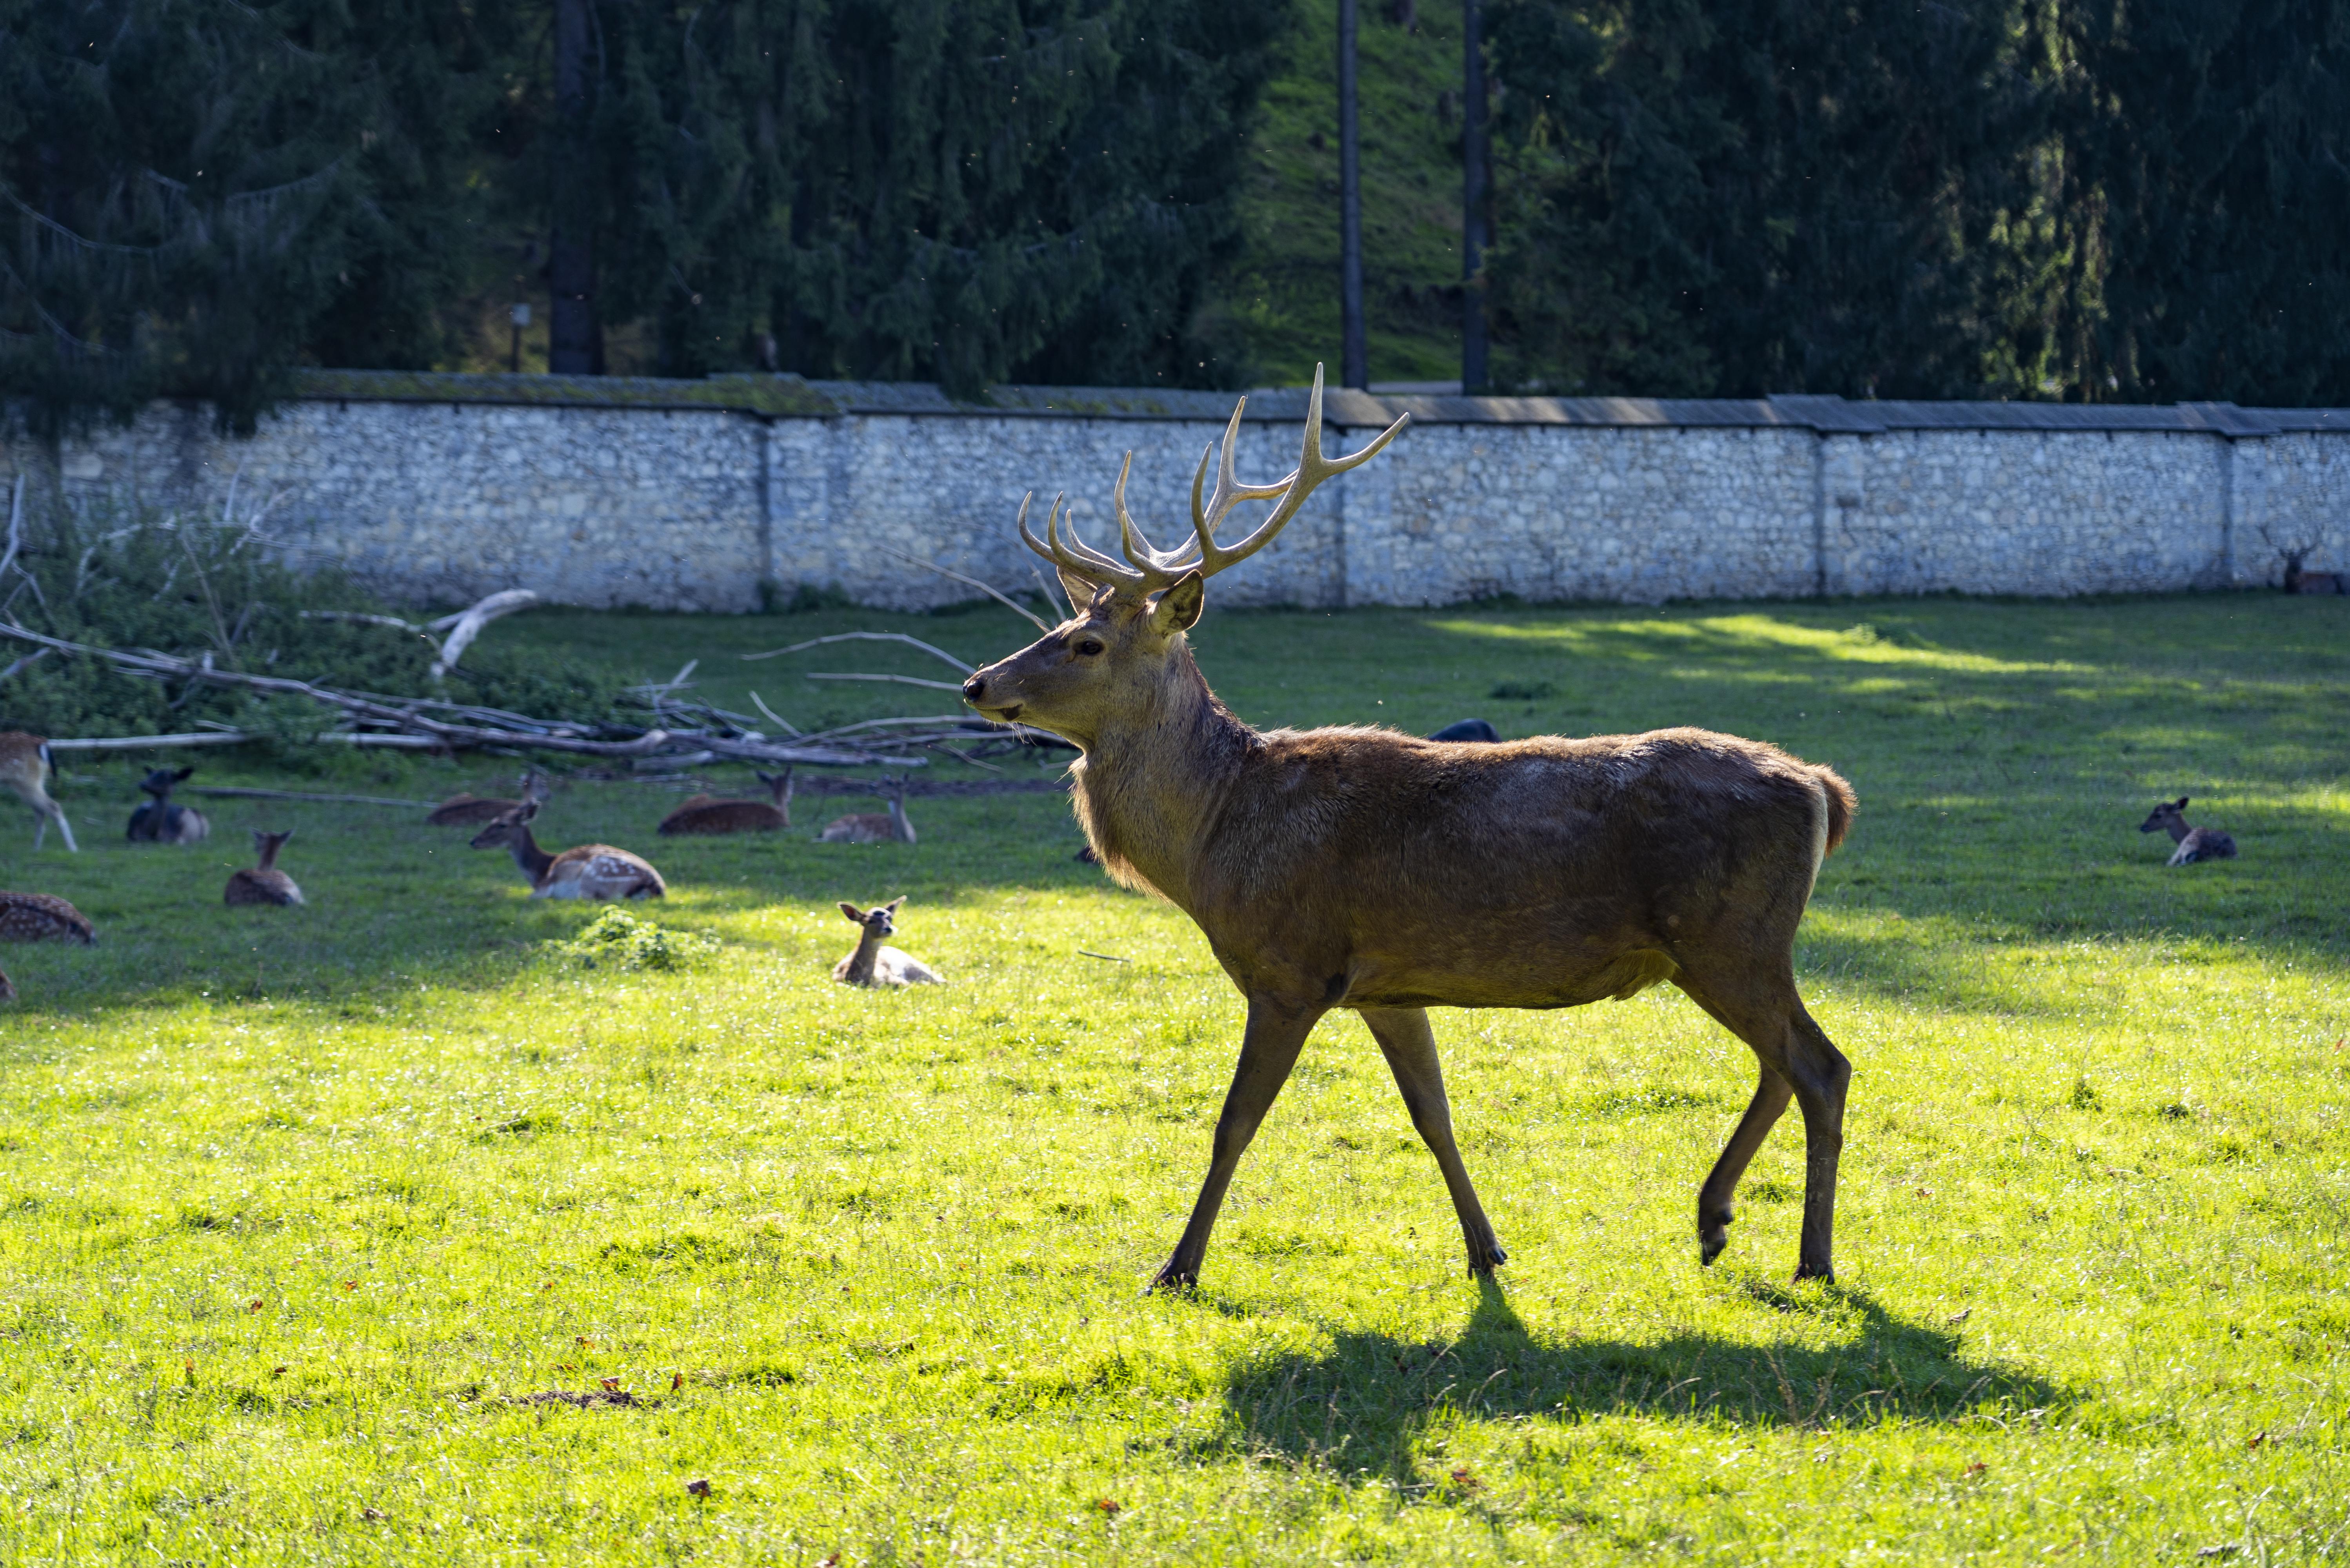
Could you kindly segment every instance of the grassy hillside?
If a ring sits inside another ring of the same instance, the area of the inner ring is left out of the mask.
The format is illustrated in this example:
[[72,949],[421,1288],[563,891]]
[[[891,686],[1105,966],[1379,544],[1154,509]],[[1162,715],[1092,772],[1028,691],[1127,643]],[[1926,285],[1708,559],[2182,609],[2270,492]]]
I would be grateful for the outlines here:
[[[1399,25],[1388,0],[1362,0],[1358,53],[1363,150],[1366,296],[1373,380],[1457,379],[1460,373],[1461,168],[1460,145],[1461,15],[1455,5],[1419,5],[1416,30]],[[1299,8],[1286,67],[1267,91],[1243,202],[1248,250],[1232,283],[1228,306],[1241,321],[1263,379],[1276,384],[1308,379],[1316,358],[1336,364],[1340,351],[1339,174],[1335,4],[1316,0]]]

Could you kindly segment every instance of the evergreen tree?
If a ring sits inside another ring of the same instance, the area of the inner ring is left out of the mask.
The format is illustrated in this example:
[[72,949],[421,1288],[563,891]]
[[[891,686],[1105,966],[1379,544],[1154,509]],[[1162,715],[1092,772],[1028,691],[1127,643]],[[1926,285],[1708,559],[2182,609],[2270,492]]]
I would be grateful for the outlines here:
[[2092,400],[2218,399],[2272,406],[2350,404],[2350,0],[2068,0],[2061,10],[2067,94],[2062,140],[2068,281],[2060,313],[2068,396]]
[[2035,39],[2019,0],[1950,0],[1927,7],[1768,0],[1735,7],[1690,0],[1611,0],[1586,6],[1552,0],[1498,0],[1492,26],[1495,75],[1507,85],[1499,117],[1504,223],[1488,276],[1499,335],[1511,344],[1518,376],[1563,389],[1729,395],[1807,390],[1861,396],[1943,397],[2030,389],[2044,358],[2033,312],[2035,169],[2052,94],[2033,77],[2025,47]]
[[457,273],[451,210],[463,200],[467,130],[462,67],[480,48],[463,0],[381,0],[360,14],[332,0],[291,0],[260,10],[227,0],[0,0],[0,391],[44,431],[101,410],[121,417],[158,394],[207,399],[228,427],[248,430],[307,355],[370,363],[429,363],[441,350],[434,311]]
[[1215,267],[1237,244],[1237,185],[1247,123],[1286,14],[1274,0],[735,0],[695,5],[602,2],[598,12],[606,55],[594,118],[594,153],[605,184],[599,240],[604,319],[655,321],[662,371],[684,375],[769,363],[815,375],[938,379],[964,394],[1016,373],[1058,380],[1229,381],[1240,368],[1203,348],[1191,329]]

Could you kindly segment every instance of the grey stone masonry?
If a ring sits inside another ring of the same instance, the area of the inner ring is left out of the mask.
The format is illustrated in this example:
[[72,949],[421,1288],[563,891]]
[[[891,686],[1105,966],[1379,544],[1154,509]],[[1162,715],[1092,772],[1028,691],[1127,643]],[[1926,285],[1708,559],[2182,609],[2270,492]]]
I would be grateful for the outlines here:
[[[442,605],[517,586],[576,605],[741,611],[806,584],[880,607],[914,608],[969,597],[971,589],[913,564],[927,560],[1009,587],[1032,585],[1037,565],[1013,530],[1023,495],[1035,494],[1033,520],[1063,491],[1086,537],[1114,550],[1113,483],[1130,452],[1129,508],[1161,546],[1188,531],[1190,483],[1233,410],[1224,393],[999,387],[979,404],[951,401],[935,387],[730,375],[703,381],[319,371],[248,441],[217,434],[208,410],[169,404],[52,446],[0,443],[0,487],[23,475],[34,501],[251,516],[296,559],[339,566],[400,602]],[[2311,570],[2350,569],[2350,410],[1853,401],[1812,396],[1751,400],[1385,397],[1334,389],[1326,400],[1328,450],[1354,450],[1403,412],[1414,422],[1378,461],[1324,487],[1277,542],[1218,581],[1222,603],[1436,605],[1492,596],[1617,602],[1948,591],[2045,596],[2210,587],[2278,581],[2284,549],[2306,550]],[[1306,394],[1284,388],[1249,395],[1236,449],[1243,479],[1274,479],[1295,464]]]

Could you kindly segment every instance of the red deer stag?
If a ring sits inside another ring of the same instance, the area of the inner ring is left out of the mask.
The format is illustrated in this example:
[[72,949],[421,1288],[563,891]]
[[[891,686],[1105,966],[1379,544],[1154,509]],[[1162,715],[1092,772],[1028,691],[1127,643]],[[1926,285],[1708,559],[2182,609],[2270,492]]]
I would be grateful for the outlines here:
[[[1433,1152],[1461,1224],[1471,1270],[1485,1274],[1505,1259],[1457,1150],[1428,1007],[1571,1007],[1671,981],[1755,1051],[1760,1085],[1698,1196],[1701,1262],[1723,1249],[1737,1181],[1792,1096],[1803,1108],[1809,1157],[1797,1277],[1832,1278],[1832,1220],[1849,1064],[1801,1002],[1791,948],[1822,858],[1844,838],[1856,803],[1844,779],[1766,744],[1688,728],[1585,739],[1539,737],[1496,744],[1436,742],[1378,729],[1253,732],[1219,703],[1196,667],[1184,636],[1201,616],[1204,580],[1267,545],[1324,480],[1369,461],[1403,428],[1403,419],[1348,458],[1323,457],[1317,372],[1297,470],[1276,484],[1240,485],[1232,474],[1240,410],[1227,428],[1212,493],[1202,506],[1207,455],[1191,487],[1193,540],[1162,554],[1140,536],[1126,509],[1123,469],[1114,496],[1126,565],[1059,531],[1057,499],[1041,543],[1019,522],[1025,543],[1054,563],[1079,613],[1025,649],[972,675],[962,694],[988,718],[1042,727],[1076,743],[1075,811],[1103,864],[1126,885],[1162,896],[1193,918],[1247,1002],[1239,1062],[1216,1126],[1205,1183],[1158,1286],[1192,1286],[1233,1170],[1323,1013],[1357,1010],[1382,1048],[1416,1128]],[[1276,501],[1263,524],[1227,547],[1215,535],[1237,502]]]

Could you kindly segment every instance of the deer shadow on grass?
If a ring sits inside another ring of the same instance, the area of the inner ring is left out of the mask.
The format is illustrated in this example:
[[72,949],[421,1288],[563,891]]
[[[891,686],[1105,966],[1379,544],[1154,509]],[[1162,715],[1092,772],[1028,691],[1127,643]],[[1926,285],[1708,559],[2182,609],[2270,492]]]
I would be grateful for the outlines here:
[[1955,1332],[1896,1317],[1859,1291],[1832,1286],[1817,1293],[1755,1282],[1745,1288],[1751,1298],[1783,1313],[1822,1314],[1846,1331],[1844,1342],[1825,1349],[1790,1343],[1751,1344],[1691,1331],[1645,1342],[1536,1335],[1520,1318],[1500,1286],[1487,1280],[1468,1325],[1451,1340],[1410,1341],[1378,1333],[1340,1332],[1327,1349],[1277,1355],[1239,1367],[1225,1391],[1226,1423],[1207,1447],[1326,1463],[1345,1473],[1408,1480],[1420,1433],[1443,1421],[1544,1417],[1568,1422],[1611,1415],[1643,1415],[1783,1428],[1813,1428],[1875,1422],[1945,1423],[1970,1416],[2036,1418],[2078,1396],[2025,1370],[1964,1358]]

